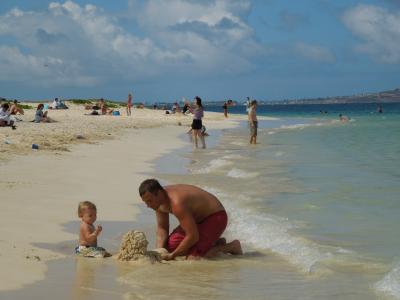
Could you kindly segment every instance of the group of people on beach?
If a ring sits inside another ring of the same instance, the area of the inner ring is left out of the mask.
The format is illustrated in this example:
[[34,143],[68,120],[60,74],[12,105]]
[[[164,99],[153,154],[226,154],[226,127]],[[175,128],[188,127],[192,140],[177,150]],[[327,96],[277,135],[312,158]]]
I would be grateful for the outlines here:
[[[15,123],[22,120],[17,117],[16,114],[24,115],[24,111],[22,107],[20,107],[17,100],[14,100],[13,104],[10,107],[10,104],[6,102],[1,105],[0,114],[0,127],[10,126],[12,129],[16,129]],[[45,106],[41,102],[37,107],[35,114],[34,120],[31,121],[37,123],[44,122],[50,122],[54,121],[47,116],[48,111],[44,111]]]
[[[24,115],[25,113],[23,108],[17,100],[14,100],[12,104],[6,102],[1,105],[0,114],[0,127],[9,126],[13,129],[16,129],[16,122],[23,120],[16,115]],[[36,109],[34,119],[30,122],[39,123],[43,122],[47,123],[55,121],[48,116],[48,109],[67,109],[67,106],[63,102],[58,100],[56,97],[54,102],[58,103],[56,107],[54,103],[52,107],[47,104],[39,103]]]

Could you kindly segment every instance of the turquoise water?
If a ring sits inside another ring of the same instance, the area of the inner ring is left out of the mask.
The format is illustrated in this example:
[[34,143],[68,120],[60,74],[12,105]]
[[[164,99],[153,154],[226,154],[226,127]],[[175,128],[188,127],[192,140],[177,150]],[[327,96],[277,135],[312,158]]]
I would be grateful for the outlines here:
[[[270,113],[268,108],[259,108],[259,115],[274,116],[280,119],[259,122],[258,146],[248,146],[248,130],[245,124],[235,130],[225,130],[217,145],[206,151],[195,151],[187,155],[187,175],[170,175],[167,180],[182,181],[199,185],[218,195],[229,212],[230,220],[227,237],[240,239],[247,251],[269,251],[276,254],[308,276],[314,273],[321,280],[330,273],[329,285],[326,289],[326,293],[345,278],[350,278],[348,289],[350,294],[362,290],[366,293],[361,296],[342,297],[349,299],[392,297],[400,300],[400,184],[400,105],[394,104],[385,107],[384,114],[375,113],[374,106],[331,107],[328,114],[321,114],[318,107],[302,109],[297,116],[293,110]],[[349,122],[341,123],[336,116],[343,112],[351,118]]]

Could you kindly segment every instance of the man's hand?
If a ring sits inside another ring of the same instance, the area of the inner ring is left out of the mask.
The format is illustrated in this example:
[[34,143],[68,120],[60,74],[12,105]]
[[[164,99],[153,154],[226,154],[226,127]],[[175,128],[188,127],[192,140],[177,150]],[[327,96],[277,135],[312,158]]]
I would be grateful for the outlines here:
[[161,259],[163,260],[170,261],[168,260],[172,260],[174,259],[174,255],[173,257],[172,253],[164,253],[162,254],[161,255]]

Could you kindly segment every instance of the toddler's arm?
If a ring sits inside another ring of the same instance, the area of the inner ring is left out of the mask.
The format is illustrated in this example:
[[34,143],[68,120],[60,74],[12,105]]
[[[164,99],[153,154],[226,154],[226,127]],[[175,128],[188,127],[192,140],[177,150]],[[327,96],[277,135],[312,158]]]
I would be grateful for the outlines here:
[[91,229],[93,228],[89,226],[86,224],[81,224],[80,232],[82,237],[81,240],[82,240],[92,245],[97,243],[97,236],[101,233],[102,229],[102,226],[97,226],[95,230]]

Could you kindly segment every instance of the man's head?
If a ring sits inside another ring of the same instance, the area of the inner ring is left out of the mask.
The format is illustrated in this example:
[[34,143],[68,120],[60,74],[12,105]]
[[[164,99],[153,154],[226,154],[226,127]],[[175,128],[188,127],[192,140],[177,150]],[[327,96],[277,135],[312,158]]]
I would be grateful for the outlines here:
[[257,105],[257,101],[255,100],[254,99],[251,103],[251,106],[256,106]]
[[165,195],[165,191],[164,189],[156,179],[145,179],[147,180],[143,181],[139,187],[139,193],[142,199],[146,204],[149,207],[155,210],[157,210],[161,204],[161,201]]

